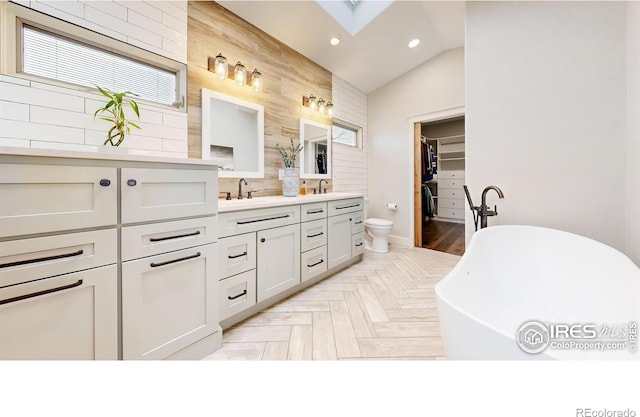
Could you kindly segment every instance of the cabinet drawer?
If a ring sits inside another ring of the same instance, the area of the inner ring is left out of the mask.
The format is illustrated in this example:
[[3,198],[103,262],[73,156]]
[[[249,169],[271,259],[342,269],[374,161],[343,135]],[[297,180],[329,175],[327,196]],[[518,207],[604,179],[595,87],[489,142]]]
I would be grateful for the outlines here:
[[292,205],[294,206],[275,207],[271,208],[220,213],[219,218],[219,237],[223,237],[282,226],[299,223],[300,219],[300,205]]
[[184,217],[210,215],[217,213],[217,172],[212,170],[156,169],[122,168],[121,175],[122,223],[131,223],[147,221],[172,219]]
[[439,170],[438,173],[438,179],[458,179],[463,180],[465,177],[465,171],[463,170]]
[[438,209],[438,217],[448,218],[459,219],[464,219],[464,209],[462,208],[455,209],[449,208],[443,208],[439,206]]
[[221,320],[228,318],[256,304],[256,270],[254,269],[225,279],[220,282],[220,308]]
[[462,188],[439,188],[438,191],[438,198],[452,198],[456,199],[460,198],[465,199],[464,189]]
[[301,226],[301,251],[304,252],[327,244],[327,221],[325,219],[302,223]]
[[463,192],[464,179],[440,179],[439,177],[438,182],[438,190],[439,194],[440,192],[443,188],[453,188],[458,189]]
[[364,215],[362,211],[361,212],[353,213],[351,217],[351,230],[352,234],[354,234],[364,232]]
[[363,198],[352,198],[354,199],[349,199],[330,201],[328,203],[328,215],[333,216],[351,212],[360,211],[364,209],[364,202]]
[[0,360],[12,359],[25,360],[84,360],[97,359],[114,360],[118,359],[117,290],[117,269],[116,264],[93,269],[8,287],[0,289]]
[[215,242],[217,238],[217,216],[211,216],[203,218],[184,220],[134,226],[122,227],[122,259],[125,261],[158,254],[187,248]]
[[92,268],[117,262],[117,233],[116,228],[112,229],[19,240],[0,242],[0,287],[2,287],[39,279]]
[[0,164],[0,195],[2,199],[0,206],[0,237],[4,237],[65,230],[114,225],[117,221],[117,169],[108,167],[86,167],[4,164]]
[[301,278],[302,282],[306,281],[315,277],[326,271],[328,263],[327,256],[327,246],[322,246],[301,254]]
[[219,274],[218,279],[222,279],[256,268],[256,234],[253,232],[245,234],[220,239],[218,247],[218,254],[219,258],[218,263]]
[[448,208],[460,210],[462,211],[464,208],[464,200],[461,198],[439,198],[438,201],[438,207],[441,208]]
[[305,204],[301,205],[301,221],[303,222],[325,218],[327,217],[327,202],[320,202],[318,203]]
[[217,330],[219,313],[218,281],[216,277],[216,243],[122,263],[122,337],[123,359],[163,359],[201,339],[212,334]]
[[364,241],[364,233],[359,233],[352,236],[352,240],[351,257],[354,257],[363,253],[364,253],[365,246]]

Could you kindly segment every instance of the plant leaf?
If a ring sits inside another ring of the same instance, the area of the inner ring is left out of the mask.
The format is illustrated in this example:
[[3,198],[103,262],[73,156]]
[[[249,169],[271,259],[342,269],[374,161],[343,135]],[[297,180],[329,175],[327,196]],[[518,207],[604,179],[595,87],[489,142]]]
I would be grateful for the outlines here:
[[140,117],[139,113],[139,109],[137,103],[135,101],[131,100],[130,103],[129,103],[132,108],[137,116]]
[[141,129],[141,127],[135,123],[130,121],[129,120],[129,124],[134,127],[138,129]]

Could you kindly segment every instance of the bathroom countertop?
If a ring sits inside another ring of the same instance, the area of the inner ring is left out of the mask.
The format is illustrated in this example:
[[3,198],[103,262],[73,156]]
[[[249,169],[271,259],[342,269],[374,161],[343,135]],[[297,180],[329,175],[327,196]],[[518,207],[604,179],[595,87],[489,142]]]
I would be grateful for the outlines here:
[[10,156],[31,157],[69,158],[74,159],[97,160],[107,161],[111,160],[137,162],[158,163],[166,163],[202,166],[208,169],[217,167],[212,161],[208,160],[181,158],[174,158],[150,155],[145,153],[145,151],[122,148],[111,149],[107,150],[97,150],[103,148],[96,148],[96,152],[86,151],[78,151],[17,147],[4,147],[0,146],[0,156],[5,155]]
[[218,200],[218,211],[219,213],[262,208],[282,206],[302,204],[351,198],[364,197],[362,193],[331,192],[324,194],[315,194],[299,195],[296,197],[285,197],[281,195],[277,196],[266,196],[254,197],[250,199],[245,198],[240,200],[236,199],[228,200],[222,199]]

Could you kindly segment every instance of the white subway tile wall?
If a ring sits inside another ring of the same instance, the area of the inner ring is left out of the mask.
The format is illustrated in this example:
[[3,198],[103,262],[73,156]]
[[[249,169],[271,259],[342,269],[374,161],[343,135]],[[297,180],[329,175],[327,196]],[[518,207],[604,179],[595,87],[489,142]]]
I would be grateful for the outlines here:
[[361,149],[337,143],[332,144],[333,162],[332,171],[333,191],[344,192],[357,192],[367,194],[368,174],[367,143],[367,95],[333,74],[332,79],[332,96],[334,107],[334,118],[341,120],[363,128]]
[[[108,123],[92,117],[95,110],[104,104],[99,95],[0,74],[0,146],[9,146],[92,151],[104,142]],[[51,1],[21,0],[16,3],[120,40],[183,63],[187,64],[187,1]],[[183,158],[187,158],[187,114],[181,111],[140,103],[140,130],[134,130],[121,146],[144,151],[150,155]]]

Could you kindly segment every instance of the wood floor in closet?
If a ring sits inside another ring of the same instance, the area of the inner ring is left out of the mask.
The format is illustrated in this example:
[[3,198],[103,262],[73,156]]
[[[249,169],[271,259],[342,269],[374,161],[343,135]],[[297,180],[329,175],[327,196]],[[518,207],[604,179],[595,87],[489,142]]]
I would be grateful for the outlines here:
[[424,221],[422,236],[423,242],[422,247],[425,248],[461,256],[464,252],[465,248],[465,225],[457,223],[434,220]]

